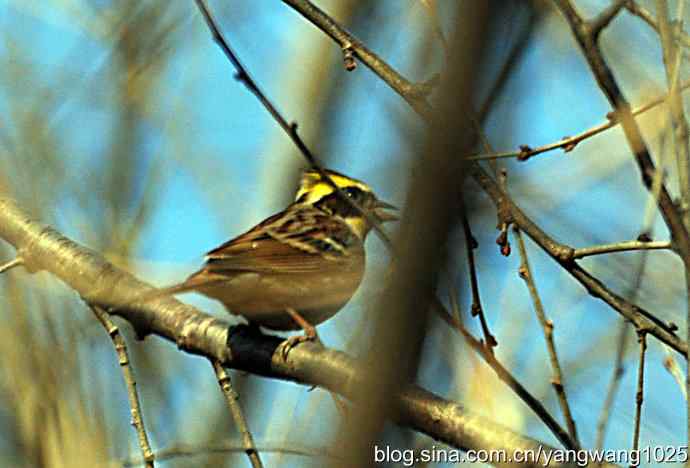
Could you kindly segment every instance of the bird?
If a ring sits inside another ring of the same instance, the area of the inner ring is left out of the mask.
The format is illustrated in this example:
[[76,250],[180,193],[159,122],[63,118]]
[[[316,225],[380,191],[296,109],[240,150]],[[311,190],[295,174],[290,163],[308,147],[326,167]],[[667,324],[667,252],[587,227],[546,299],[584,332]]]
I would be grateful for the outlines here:
[[[366,183],[329,169],[303,171],[294,201],[283,210],[269,217],[247,231],[206,253],[204,265],[181,283],[158,290],[147,298],[191,292],[195,292],[221,302],[230,313],[244,317],[251,325],[277,331],[291,331],[303,329],[307,339],[318,338],[314,327],[332,317],[349,301],[359,287],[365,271],[365,240],[373,226],[371,220],[381,223],[397,220],[396,207],[379,199]],[[366,217],[359,208],[368,212]]]

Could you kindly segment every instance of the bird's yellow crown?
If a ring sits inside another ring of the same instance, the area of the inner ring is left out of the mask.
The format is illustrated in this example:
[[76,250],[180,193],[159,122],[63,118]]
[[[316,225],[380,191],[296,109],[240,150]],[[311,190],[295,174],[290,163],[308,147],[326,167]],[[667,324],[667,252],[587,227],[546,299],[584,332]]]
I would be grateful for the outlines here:
[[[318,171],[311,169],[303,172],[299,188],[296,195],[295,200],[303,203],[312,204],[335,192],[334,188],[324,179]],[[343,189],[351,187],[355,187],[365,192],[372,192],[371,188],[361,181],[351,178],[332,170],[324,170],[339,189]]]

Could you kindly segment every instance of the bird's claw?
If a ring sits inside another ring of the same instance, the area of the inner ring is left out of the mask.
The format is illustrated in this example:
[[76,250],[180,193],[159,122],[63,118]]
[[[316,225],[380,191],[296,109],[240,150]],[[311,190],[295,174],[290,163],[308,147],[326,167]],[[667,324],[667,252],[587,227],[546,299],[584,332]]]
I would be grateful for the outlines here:
[[281,352],[282,358],[286,361],[289,353],[294,347],[301,343],[306,342],[313,342],[323,345],[317,334],[315,330],[312,331],[305,331],[305,333],[300,335],[295,335],[288,338],[283,342]]

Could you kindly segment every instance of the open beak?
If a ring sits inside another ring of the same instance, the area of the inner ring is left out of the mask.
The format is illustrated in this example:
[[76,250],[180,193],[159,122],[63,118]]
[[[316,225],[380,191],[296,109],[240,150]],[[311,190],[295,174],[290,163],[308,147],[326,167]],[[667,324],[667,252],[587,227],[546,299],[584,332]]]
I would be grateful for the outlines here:
[[398,208],[386,202],[380,200],[376,200],[373,210],[376,217],[382,222],[395,221],[401,219],[395,214],[389,211],[398,211]]

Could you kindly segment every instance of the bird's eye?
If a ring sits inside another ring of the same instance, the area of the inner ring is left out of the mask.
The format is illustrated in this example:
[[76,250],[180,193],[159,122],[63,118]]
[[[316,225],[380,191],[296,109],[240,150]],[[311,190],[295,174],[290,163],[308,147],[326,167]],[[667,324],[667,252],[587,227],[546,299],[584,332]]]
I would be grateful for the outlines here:
[[361,194],[361,190],[359,188],[355,187],[348,187],[344,189],[344,191],[348,197],[355,199],[355,200],[358,199]]

